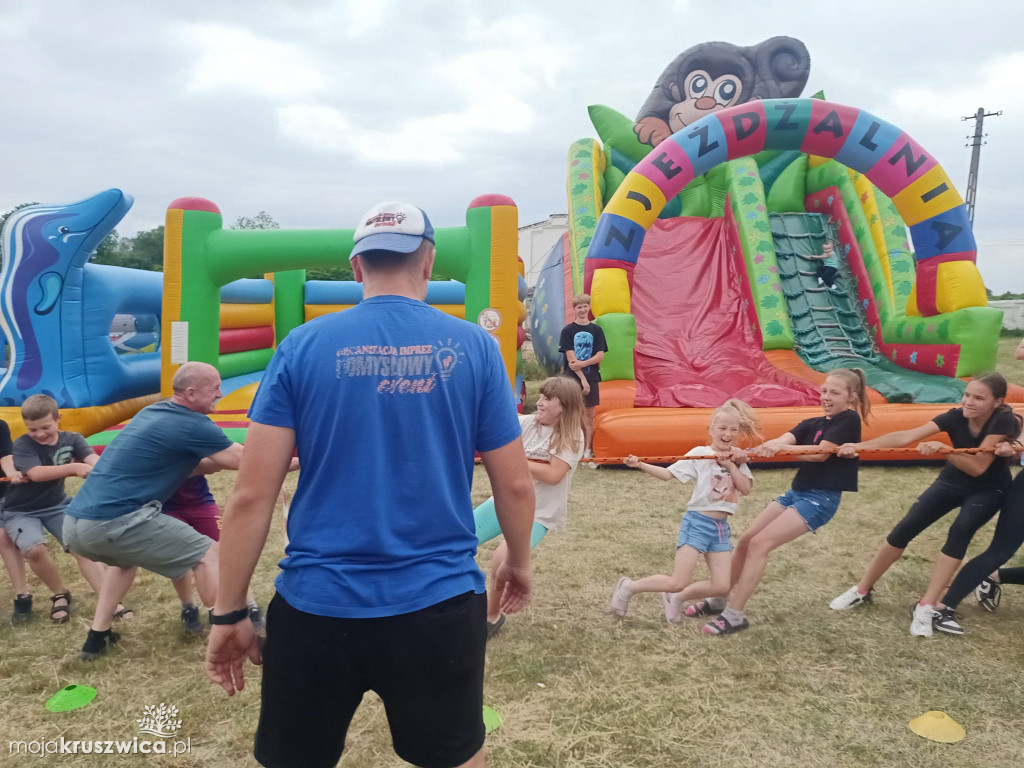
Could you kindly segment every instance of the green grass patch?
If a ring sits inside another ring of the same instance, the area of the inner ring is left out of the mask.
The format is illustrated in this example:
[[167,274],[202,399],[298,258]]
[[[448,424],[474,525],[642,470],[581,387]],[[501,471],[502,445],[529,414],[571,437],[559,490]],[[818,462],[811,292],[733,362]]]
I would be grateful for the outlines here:
[[[699,620],[668,626],[657,595],[638,596],[626,621],[614,621],[607,606],[619,575],[641,576],[670,568],[680,516],[690,489],[625,469],[579,469],[574,480],[567,532],[549,535],[534,553],[535,591],[531,607],[510,619],[488,648],[484,701],[502,714],[504,725],[487,738],[493,768],[631,768],[767,766],[813,768],[955,765],[959,768],[1020,768],[1024,738],[1024,643],[1024,589],[1007,588],[1000,611],[987,615],[969,598],[962,607],[965,637],[914,638],[908,634],[910,605],[921,595],[949,524],[944,521],[918,538],[877,587],[874,604],[848,613],[832,612],[827,603],[856,580],[886,533],[937,474],[932,467],[869,467],[861,470],[861,492],[846,495],[836,519],[818,534],[805,536],[771,555],[764,582],[748,606],[752,630],[731,638],[707,638]],[[7,766],[256,766],[250,752],[259,710],[260,669],[247,666],[247,690],[230,699],[206,680],[202,667],[204,644],[182,638],[175,594],[166,579],[142,571],[127,599],[139,615],[119,628],[124,640],[107,658],[88,664],[77,659],[96,602],[70,558],[50,548],[75,598],[70,623],[51,626],[42,611],[49,596],[33,576],[37,618],[26,627],[0,623],[0,764]],[[194,752],[186,757],[95,756],[11,757],[8,741],[26,739],[132,739],[145,705],[175,704]],[[403,765],[392,753],[383,706],[371,693],[353,720],[342,767],[384,768]],[[755,469],[755,487],[733,520],[737,536],[766,503],[789,486],[793,469]],[[944,710],[966,727],[967,739],[956,746],[930,743],[909,732],[908,721],[930,709]],[[284,544],[282,518],[277,516],[254,579],[254,590],[264,605],[270,598]],[[94,686],[99,696],[83,710],[49,714],[42,705],[58,689],[73,683]],[[1024,365],[1010,360],[1016,339],[1001,341],[1001,371],[1024,384]],[[225,504],[235,474],[225,472],[211,479],[216,498]],[[490,493],[485,474],[477,467],[473,500],[480,501]],[[990,523],[977,534],[970,556],[986,547],[994,526]],[[0,600],[8,611],[13,597],[7,580],[1,580]],[[484,568],[495,545],[490,543],[479,554]],[[527,383],[535,401],[537,382]]]

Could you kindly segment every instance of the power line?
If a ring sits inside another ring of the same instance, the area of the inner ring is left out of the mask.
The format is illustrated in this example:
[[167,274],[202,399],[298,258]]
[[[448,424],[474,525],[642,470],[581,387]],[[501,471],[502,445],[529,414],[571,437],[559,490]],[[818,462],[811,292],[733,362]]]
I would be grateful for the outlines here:
[[1001,111],[987,114],[982,106],[977,111],[975,115],[961,117],[962,121],[972,120],[976,121],[974,136],[969,135],[965,138],[972,139],[972,143],[964,145],[967,147],[973,147],[972,156],[967,187],[967,197],[966,202],[969,219],[973,226],[976,197],[976,193],[980,155],[980,147],[988,142],[982,140],[988,135],[982,133],[984,117],[1003,115]]

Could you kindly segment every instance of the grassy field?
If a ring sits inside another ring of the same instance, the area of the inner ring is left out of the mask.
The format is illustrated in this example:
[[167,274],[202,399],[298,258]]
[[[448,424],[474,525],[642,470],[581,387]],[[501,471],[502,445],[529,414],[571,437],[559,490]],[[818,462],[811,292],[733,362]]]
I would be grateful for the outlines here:
[[[682,506],[689,490],[626,469],[578,470],[570,504],[570,530],[547,538],[535,553],[535,601],[526,611],[511,618],[489,647],[484,699],[504,717],[504,725],[488,737],[490,762],[494,767],[625,768],[771,766],[937,766],[1018,768],[1024,760],[1024,589],[1009,588],[997,614],[983,613],[970,597],[963,605],[965,637],[909,637],[909,607],[922,591],[948,525],[942,523],[920,537],[879,585],[874,605],[841,615],[829,610],[828,601],[853,583],[888,529],[937,474],[932,467],[862,469],[860,493],[846,495],[837,518],[817,536],[805,536],[772,556],[763,586],[747,606],[752,630],[731,638],[703,637],[699,620],[667,626],[657,595],[638,596],[626,621],[614,621],[606,606],[619,575],[641,576],[669,568]],[[255,766],[250,752],[259,706],[259,670],[249,666],[249,686],[231,700],[207,682],[201,668],[204,644],[182,638],[172,586],[154,574],[141,574],[128,599],[139,616],[121,627],[123,641],[107,658],[87,665],[77,658],[95,602],[69,557],[59,561],[76,599],[70,623],[52,627],[39,610],[49,603],[43,587],[36,588],[37,619],[27,626],[0,625],[0,765],[141,766]],[[192,753],[186,756],[91,756],[9,757],[10,740],[133,739],[145,705],[177,705],[182,723],[179,739],[191,738]],[[353,722],[342,767],[374,768],[402,765],[393,755],[380,701],[369,694]],[[968,730],[966,740],[954,746],[927,742],[908,731],[907,721],[931,709],[945,710]],[[734,520],[737,535],[766,502],[789,486],[793,469],[755,470],[755,487]],[[72,713],[50,714],[42,706],[49,696],[68,684],[89,684],[100,692],[92,705]],[[256,573],[255,592],[266,603],[283,549],[283,528],[279,517]],[[1010,361],[1015,339],[1001,343],[1001,371],[1024,384],[1024,365]],[[213,482],[218,501],[225,502],[234,478],[227,472]],[[487,479],[478,468],[474,500],[487,497]],[[991,535],[992,524],[980,532],[970,554],[983,549]],[[0,602],[8,611],[12,595],[5,579],[0,584]],[[485,564],[493,543],[480,552]]]

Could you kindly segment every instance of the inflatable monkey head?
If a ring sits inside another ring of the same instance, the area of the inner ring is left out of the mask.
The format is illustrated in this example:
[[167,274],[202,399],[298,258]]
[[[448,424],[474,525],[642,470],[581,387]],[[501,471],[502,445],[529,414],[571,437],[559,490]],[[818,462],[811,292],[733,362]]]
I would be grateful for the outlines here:
[[712,112],[755,99],[774,98],[790,98],[799,96],[809,76],[810,58],[806,47],[799,40],[783,36],[771,38],[753,46],[742,47],[723,42],[709,42],[692,47],[678,56],[664,71],[638,114],[634,130],[640,142],[655,146],[672,134]]

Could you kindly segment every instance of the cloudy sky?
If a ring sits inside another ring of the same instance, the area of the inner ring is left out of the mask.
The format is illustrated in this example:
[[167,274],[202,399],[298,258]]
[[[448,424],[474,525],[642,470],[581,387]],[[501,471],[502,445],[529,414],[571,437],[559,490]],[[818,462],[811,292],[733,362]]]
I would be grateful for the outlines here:
[[1018,2],[817,2],[662,0],[649,6],[624,2],[409,0],[142,3],[105,0],[101,3],[40,0],[0,5],[0,55],[4,153],[0,171],[0,212],[24,201],[60,202],[83,198],[112,185],[135,195],[135,206],[118,228],[123,235],[159,225],[169,202],[180,196],[203,196],[219,204],[227,222],[265,209],[285,227],[351,227],[359,213],[381,199],[404,198],[424,206],[438,227],[462,224],[466,205],[480,193],[501,192],[518,202],[522,225],[565,210],[565,156],[571,141],[595,135],[585,107],[601,102],[633,117],[664,67],[682,50],[709,39],[749,45],[775,35],[792,35],[807,44],[813,61],[805,96],[822,88],[831,101],[863,107],[904,129],[937,158],[964,194],[971,152],[963,146],[974,125],[959,120],[982,107],[1005,114],[987,120],[975,222],[981,271],[991,289],[1024,291],[1024,39],[1024,11]]

